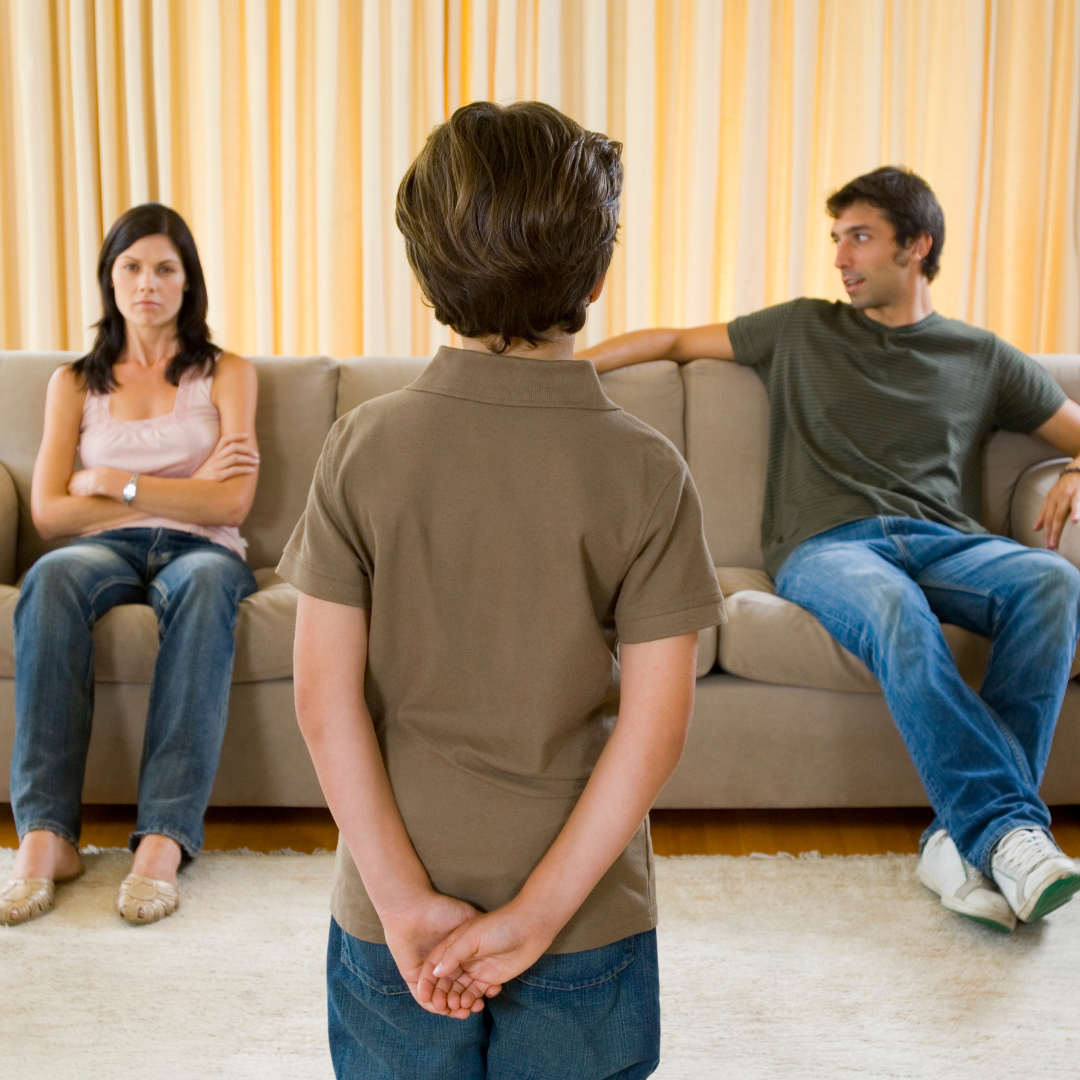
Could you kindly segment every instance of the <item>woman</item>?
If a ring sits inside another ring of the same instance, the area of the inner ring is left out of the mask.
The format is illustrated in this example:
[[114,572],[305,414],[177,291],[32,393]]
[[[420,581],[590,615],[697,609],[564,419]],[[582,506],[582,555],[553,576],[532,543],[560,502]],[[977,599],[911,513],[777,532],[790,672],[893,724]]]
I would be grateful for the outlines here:
[[[201,848],[204,817],[224,735],[238,603],[257,588],[238,531],[254,497],[259,459],[253,432],[257,386],[253,365],[212,345],[206,321],[207,293],[194,239],[180,215],[160,204],[148,203],[122,214],[104,241],[97,268],[104,312],[91,353],[56,372],[49,383],[43,436],[33,475],[30,509],[42,537],[75,536],[73,542],[38,559],[27,576],[14,614],[16,733],[11,769],[11,797],[20,844],[11,879],[0,893],[0,923],[20,924],[50,909],[57,884],[83,873],[78,850],[81,795],[93,705],[92,625],[116,604],[149,603],[157,614],[160,644],[152,686],[140,774],[132,872],[119,889],[117,911],[130,922],[151,922],[170,914],[178,904],[177,870]],[[77,451],[83,467],[74,472]]]

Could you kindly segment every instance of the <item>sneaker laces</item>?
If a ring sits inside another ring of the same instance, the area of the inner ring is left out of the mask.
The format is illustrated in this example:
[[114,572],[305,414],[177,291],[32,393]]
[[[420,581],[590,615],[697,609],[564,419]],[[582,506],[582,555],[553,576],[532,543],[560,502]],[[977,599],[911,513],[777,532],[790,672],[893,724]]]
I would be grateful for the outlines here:
[[1002,840],[995,851],[995,861],[1001,869],[1015,879],[1019,879],[1046,859],[1064,855],[1054,842],[1044,831],[1037,829],[1018,829]]
[[977,880],[986,885],[986,878],[977,867],[962,856],[960,856],[969,880]]
[[984,876],[979,869],[961,855],[961,860],[966,872],[967,880],[956,892],[956,896],[960,899],[966,899],[971,893],[984,888],[996,892],[998,891],[996,884]]

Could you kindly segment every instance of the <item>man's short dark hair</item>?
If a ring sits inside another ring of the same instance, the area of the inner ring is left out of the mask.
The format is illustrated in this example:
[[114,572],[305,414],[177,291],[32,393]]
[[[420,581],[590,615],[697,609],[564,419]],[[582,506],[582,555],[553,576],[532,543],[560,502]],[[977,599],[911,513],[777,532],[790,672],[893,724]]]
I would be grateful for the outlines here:
[[928,183],[908,168],[884,166],[854,179],[830,195],[825,204],[830,217],[836,218],[856,202],[865,202],[881,210],[894,229],[897,244],[903,249],[920,235],[926,232],[932,239],[930,250],[921,263],[921,271],[930,282],[938,274],[941,252],[945,237],[944,215],[939,202]]
[[435,128],[398,187],[395,218],[405,240],[408,259],[438,321],[465,337],[486,339],[493,351],[504,352],[516,340],[536,346],[552,326],[574,334],[585,324],[588,297],[609,266],[616,240],[623,173],[620,143],[586,129],[551,106],[535,101],[504,105],[478,101],[458,109],[449,120]]

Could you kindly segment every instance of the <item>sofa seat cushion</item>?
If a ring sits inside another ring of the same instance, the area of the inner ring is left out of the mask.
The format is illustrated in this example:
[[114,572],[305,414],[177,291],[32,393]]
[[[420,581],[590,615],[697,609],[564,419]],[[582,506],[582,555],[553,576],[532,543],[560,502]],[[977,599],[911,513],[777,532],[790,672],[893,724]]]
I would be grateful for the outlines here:
[[338,382],[338,365],[326,357],[294,358],[253,358],[258,378],[258,399],[255,425],[261,461],[259,479],[251,509],[241,528],[241,535],[249,542],[248,559],[253,567],[275,566],[296,524],[304,510],[314,470],[327,435],[335,419],[335,406]]
[[709,674],[717,663],[718,643],[718,627],[710,627],[700,631],[698,635],[696,670],[696,678],[700,679]]
[[[232,682],[247,683],[292,677],[292,652],[297,600],[296,590],[269,568],[255,572],[259,590],[241,602],[236,631],[236,651]],[[95,680],[104,683],[151,683],[159,646],[156,619],[152,608],[145,604],[128,604],[114,607],[94,626]],[[18,598],[18,589],[0,585],[0,677],[14,678],[12,615]]]
[[232,682],[247,683],[286,678],[291,680],[293,672],[293,651],[298,593],[294,587],[276,574],[272,567],[256,571],[259,591],[241,601],[236,636],[236,653]]
[[[728,622],[720,628],[718,652],[720,667],[728,673],[759,682],[846,692],[881,692],[878,683],[862,661],[837,643],[821,623],[806,610],[777,596],[770,578],[763,571],[740,568],[718,568],[717,572],[725,598]],[[981,684],[990,652],[990,640],[954,625],[943,623],[942,630],[964,680],[976,689]]]

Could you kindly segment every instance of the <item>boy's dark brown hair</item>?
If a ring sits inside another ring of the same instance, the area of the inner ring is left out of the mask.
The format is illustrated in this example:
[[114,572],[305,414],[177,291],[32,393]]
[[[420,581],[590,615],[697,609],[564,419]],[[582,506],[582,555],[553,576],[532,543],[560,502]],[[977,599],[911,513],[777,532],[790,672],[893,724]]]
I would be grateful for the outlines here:
[[852,180],[830,195],[825,203],[828,214],[834,219],[856,202],[864,202],[881,210],[894,229],[897,243],[902,250],[924,232],[931,237],[931,248],[921,263],[921,271],[930,282],[937,275],[945,236],[945,225],[943,211],[929,184],[910,169],[892,166],[883,166]]
[[537,102],[522,102],[506,106],[478,101],[457,110],[448,121],[435,128],[398,187],[395,217],[405,240],[408,259],[437,319],[465,337],[484,339],[493,351],[503,353],[517,340],[536,346],[553,326],[574,334],[585,324],[588,297],[609,266],[616,240],[622,179],[621,144],[584,128],[551,106]]

